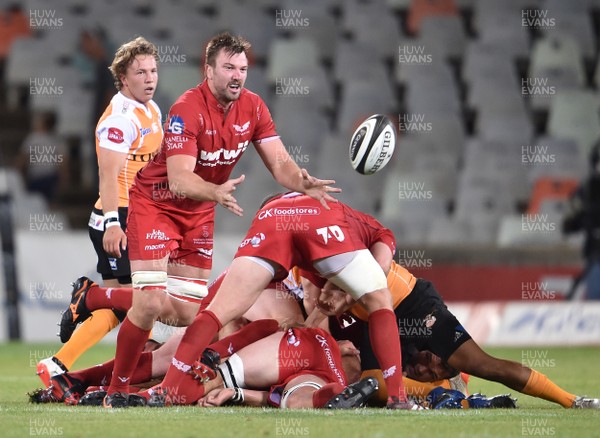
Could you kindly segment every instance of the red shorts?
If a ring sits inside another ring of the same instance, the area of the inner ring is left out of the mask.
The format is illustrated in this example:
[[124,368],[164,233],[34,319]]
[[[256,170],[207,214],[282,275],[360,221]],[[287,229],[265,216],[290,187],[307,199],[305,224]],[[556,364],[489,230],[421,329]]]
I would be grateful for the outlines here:
[[192,211],[181,210],[171,205],[155,202],[131,189],[127,229],[128,246],[130,260],[160,260],[169,254],[169,263],[179,263],[204,269],[211,269],[212,262],[214,223],[215,209],[211,208],[200,211]]
[[325,210],[319,201],[303,196],[283,197],[269,203],[257,213],[245,238],[240,245],[235,257],[250,256],[265,258],[280,265],[287,272],[294,266],[298,266],[312,271],[312,261],[340,254],[366,248],[365,244],[357,239],[346,218],[342,203],[329,202],[330,210]]
[[321,329],[311,328],[293,328],[287,330],[280,342],[278,359],[279,371],[278,384],[270,388],[268,401],[271,405],[279,406],[285,386],[293,379],[301,375],[309,374],[317,376],[327,383],[339,383],[343,386],[347,386],[347,379],[343,370],[340,350],[337,343],[328,332]]

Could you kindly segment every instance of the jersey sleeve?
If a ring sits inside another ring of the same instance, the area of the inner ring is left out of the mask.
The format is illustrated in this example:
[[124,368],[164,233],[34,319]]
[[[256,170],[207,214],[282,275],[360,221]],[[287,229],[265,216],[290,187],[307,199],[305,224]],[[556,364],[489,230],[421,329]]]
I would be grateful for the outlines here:
[[201,131],[203,124],[203,116],[188,103],[188,102],[176,102],[172,107],[167,118],[164,131],[163,146],[167,157],[177,155],[190,155],[196,157],[198,154],[197,137]]
[[392,231],[387,228],[383,227],[377,231],[374,238],[373,243],[380,242],[388,246],[394,255],[396,251],[396,242],[395,237]]
[[96,132],[99,147],[127,154],[133,142],[137,139],[138,133],[136,125],[127,117],[119,115],[110,115],[98,125]]
[[257,142],[271,138],[278,137],[276,130],[275,124],[268,108],[264,101],[259,97],[257,96],[258,100],[257,105],[256,119],[257,118],[256,128],[253,134],[252,141]]

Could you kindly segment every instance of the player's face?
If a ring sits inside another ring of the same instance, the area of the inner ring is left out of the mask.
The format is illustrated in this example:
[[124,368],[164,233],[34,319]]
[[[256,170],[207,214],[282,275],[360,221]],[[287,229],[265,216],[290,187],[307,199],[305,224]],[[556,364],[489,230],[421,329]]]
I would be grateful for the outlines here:
[[404,367],[404,371],[408,377],[418,381],[429,382],[445,379],[452,377],[457,372],[442,362],[441,358],[428,351],[421,351],[412,357],[411,362]]
[[153,98],[156,88],[158,80],[158,69],[156,60],[153,56],[147,55],[137,55],[127,69],[125,75],[120,76],[123,84],[121,91],[125,96],[144,104]]
[[214,66],[206,65],[206,77],[212,93],[221,104],[226,107],[239,98],[247,76],[248,66],[248,61],[245,53],[231,54],[222,49],[220,50],[215,58]]

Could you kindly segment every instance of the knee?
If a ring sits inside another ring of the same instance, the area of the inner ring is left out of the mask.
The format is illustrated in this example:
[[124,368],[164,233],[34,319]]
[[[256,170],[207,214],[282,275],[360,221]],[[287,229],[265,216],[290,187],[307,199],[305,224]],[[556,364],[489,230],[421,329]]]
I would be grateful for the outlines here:
[[135,304],[136,309],[137,311],[155,319],[159,316],[163,307],[165,299],[163,291],[149,292],[143,291],[145,296],[140,298]]
[[392,303],[391,295],[388,289],[380,289],[375,291],[368,293],[362,296],[359,300],[368,312],[369,314],[374,312],[378,310],[385,309],[393,310]]

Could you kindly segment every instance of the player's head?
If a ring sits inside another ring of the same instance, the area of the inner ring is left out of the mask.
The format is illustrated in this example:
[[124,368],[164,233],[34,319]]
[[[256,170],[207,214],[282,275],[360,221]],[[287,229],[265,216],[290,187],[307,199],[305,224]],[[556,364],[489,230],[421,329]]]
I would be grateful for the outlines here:
[[221,33],[210,40],[207,45],[205,52],[205,61],[204,70],[205,76],[212,93],[223,106],[227,106],[232,102],[239,98],[246,79],[248,67],[248,55],[251,45],[248,41],[239,36],[234,36],[228,33]]
[[450,378],[458,374],[458,371],[448,365],[438,356],[426,350],[424,350],[413,355],[404,367],[407,377],[417,381],[430,382]]
[[137,38],[122,45],[116,52],[112,63],[109,68],[113,76],[116,88],[128,97],[143,103],[147,103],[153,97],[158,81],[158,51],[156,46],[142,37]]

